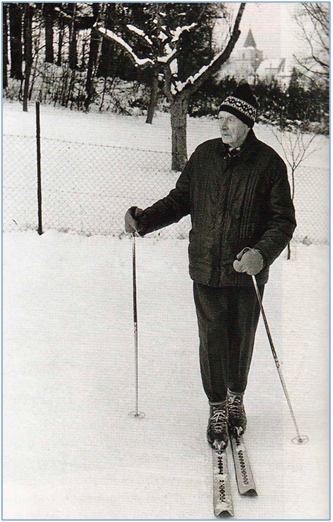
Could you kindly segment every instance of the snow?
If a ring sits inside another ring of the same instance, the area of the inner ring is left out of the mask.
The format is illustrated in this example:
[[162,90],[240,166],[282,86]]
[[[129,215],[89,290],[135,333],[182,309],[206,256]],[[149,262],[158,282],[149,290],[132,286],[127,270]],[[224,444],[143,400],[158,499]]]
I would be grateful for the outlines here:
[[157,58],[158,62],[162,63],[166,63],[169,62],[170,64],[170,69],[172,73],[175,73],[175,69],[176,71],[178,66],[176,63],[176,68],[172,68],[171,65],[173,61],[172,59],[177,53],[177,49],[172,49],[169,44],[170,43],[166,43],[164,48],[165,54],[166,55]]
[[[101,34],[113,40],[123,47],[131,56],[137,66],[144,66],[148,64],[154,65],[154,61],[149,58],[139,58],[134,52],[132,47],[121,37],[112,31],[101,26],[100,24],[96,23],[95,26]],[[189,31],[198,25],[194,21],[192,24],[179,27],[171,31],[172,38],[171,41],[174,47],[178,41],[183,32]],[[167,41],[164,49],[165,55],[158,57],[157,61],[161,63],[168,63],[172,57],[178,52],[176,48],[172,49]],[[145,39],[148,44],[152,46],[152,40],[143,30],[131,24],[127,24],[127,28],[132,32]],[[163,41],[168,40],[167,35],[161,31],[158,37]],[[155,20],[157,25],[158,20]]]
[[[209,411],[200,380],[197,326],[187,259],[187,240],[136,239],[139,341],[139,408],[147,415],[142,419],[133,419],[127,414],[135,409],[135,369],[132,295],[132,242],[130,238],[65,234],[50,229],[40,237],[35,231],[3,233],[3,517],[9,519],[189,519],[202,520],[213,519],[211,453],[204,437]],[[238,496],[231,458],[230,469],[236,519],[328,519],[329,510],[329,249],[327,245],[293,243],[291,260],[286,259],[285,251],[273,265],[264,298],[266,314],[301,433],[310,437],[307,445],[299,446],[290,443],[295,433],[262,321],[259,325],[245,402],[248,416],[247,446],[259,495],[256,499]],[[158,114],[152,126],[145,126],[143,118],[129,118],[106,114],[83,114],[42,106],[42,136],[81,142],[170,151],[169,116]],[[4,102],[4,134],[35,136],[33,107],[24,114],[20,105]],[[189,119],[188,134],[190,153],[202,140],[217,136],[217,121]],[[317,136],[315,152],[308,160],[324,167],[328,154],[328,139]],[[259,125],[256,130],[260,138],[274,146],[275,139],[266,127]]]
[[145,34],[143,30],[131,24],[127,24],[127,28],[139,36],[145,39],[149,45],[153,45],[153,43],[149,36]]
[[194,75],[189,76],[184,83],[179,81],[175,82],[176,86],[176,87],[179,92],[186,88],[186,86],[190,84],[194,84],[198,78],[199,78],[204,74],[206,70],[212,66],[220,57],[223,54],[224,50],[222,50],[216,54],[209,64],[202,66],[198,72]]
[[180,26],[175,29],[170,31],[173,36],[172,41],[172,42],[177,43],[180,38],[180,37],[184,31],[185,32],[189,31],[198,25],[197,23],[193,22],[192,24],[183,26]]
[[[89,238],[50,231],[41,236],[33,232],[4,234],[4,517],[38,519],[213,519],[211,454],[205,439],[208,406],[201,387],[199,372],[197,330],[191,283],[187,273],[187,241],[137,239],[137,272],[139,343],[139,407],[147,416],[143,419],[132,419],[127,414],[135,409],[135,379],[132,304],[132,240],[95,236]],[[258,498],[239,498],[236,488],[233,469],[230,465],[236,519],[296,519],[327,518],[328,511],[328,246],[295,245],[291,262],[282,256],[273,266],[264,301],[267,316],[301,432],[309,437],[308,445],[296,446],[290,442],[295,434],[262,323],[259,328],[246,398],[248,418],[247,445],[259,494]]]
[[[133,117],[100,112],[83,113],[69,110],[63,108],[41,105],[41,132],[43,138],[64,139],[71,141],[104,145],[119,146],[170,152],[171,148],[171,138],[170,115],[166,113],[157,113],[154,118],[153,125],[144,125],[146,116],[138,116]],[[35,136],[35,105],[31,104],[28,113],[22,112],[22,106],[17,103],[12,103],[5,100],[3,104],[3,133],[8,135]],[[213,118],[192,118],[188,117],[188,151],[190,155],[200,143],[207,139],[216,138],[219,134],[218,120]],[[304,164],[308,167],[315,167],[329,168],[329,138],[319,134],[313,141],[309,150],[313,152]],[[282,148],[268,126],[259,123],[255,125],[255,132],[259,139],[276,149],[283,156]]]
[[[121,234],[123,227],[123,216],[125,207],[130,205],[147,206],[166,194],[174,187],[178,174],[171,171],[171,140],[170,115],[158,113],[154,118],[153,125],[146,125],[144,117],[127,117],[106,113],[92,112],[87,114],[41,105],[42,164],[44,224],[48,228],[73,230],[80,233]],[[4,231],[23,230],[36,227],[36,208],[35,110],[32,104],[28,113],[23,113],[19,104],[5,102],[4,107],[4,177],[3,181],[6,213],[4,217]],[[328,242],[329,200],[329,140],[323,136],[316,136],[310,147],[311,154],[301,165],[296,173],[295,201],[298,225],[295,235],[297,241]],[[188,149],[189,155],[201,141],[218,136],[218,120],[206,118],[198,119],[188,118]],[[271,145],[283,155],[281,147],[269,126],[255,125],[255,131],[259,138]],[[174,234],[186,236],[189,229],[188,220],[183,220],[179,223],[158,233],[165,237]],[[6,195],[12,192],[22,204],[18,206]],[[74,200],[80,206],[80,215],[72,209]],[[27,136],[23,140],[14,136]],[[94,190],[92,190],[92,173],[94,181]]]
[[161,30],[158,36],[159,39],[163,41],[164,41],[169,37],[162,31]]
[[140,59],[134,52],[132,48],[125,40],[109,29],[104,28],[97,24],[95,24],[95,26],[100,33],[104,36],[106,36],[110,39],[114,40],[116,42],[121,46],[130,54],[134,61],[136,65],[141,66],[149,64],[147,63],[153,64],[154,62],[149,58]]

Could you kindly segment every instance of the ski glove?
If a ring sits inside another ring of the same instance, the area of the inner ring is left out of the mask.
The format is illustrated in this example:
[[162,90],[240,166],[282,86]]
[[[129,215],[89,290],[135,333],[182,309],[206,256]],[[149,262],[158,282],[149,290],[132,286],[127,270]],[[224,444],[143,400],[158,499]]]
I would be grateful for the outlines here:
[[252,276],[258,274],[264,267],[264,260],[262,255],[260,251],[256,249],[247,247],[237,254],[236,259],[233,263],[233,268],[234,266],[235,271],[245,273]]
[[128,233],[132,233],[139,232],[143,227],[143,225],[141,221],[140,223],[140,218],[143,214],[143,210],[137,207],[132,206],[134,207],[129,208],[125,215],[125,231]]

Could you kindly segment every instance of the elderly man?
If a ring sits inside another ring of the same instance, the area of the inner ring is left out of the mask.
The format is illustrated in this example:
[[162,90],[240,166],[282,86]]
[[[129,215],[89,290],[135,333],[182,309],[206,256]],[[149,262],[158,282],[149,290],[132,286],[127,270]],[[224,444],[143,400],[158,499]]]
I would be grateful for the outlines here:
[[203,387],[210,405],[210,414],[207,431],[207,440],[212,447],[225,448],[228,442],[228,431],[240,435],[245,431],[247,421],[242,397],[246,389],[256,330],[260,312],[251,276],[255,274],[261,295],[268,279],[269,267],[290,241],[296,225],[294,207],[291,199],[286,166],[280,156],[270,147],[257,139],[252,129],[254,124],[258,105],[249,85],[243,83],[222,104],[218,114],[221,137],[207,141],[199,145],[188,161],[173,190],[164,198],[144,210],[134,207],[128,210],[125,217],[125,228],[127,232],[138,232],[141,236],[178,221],[184,216],[190,214],[192,226],[189,236],[189,271],[193,281],[200,342],[200,365]]

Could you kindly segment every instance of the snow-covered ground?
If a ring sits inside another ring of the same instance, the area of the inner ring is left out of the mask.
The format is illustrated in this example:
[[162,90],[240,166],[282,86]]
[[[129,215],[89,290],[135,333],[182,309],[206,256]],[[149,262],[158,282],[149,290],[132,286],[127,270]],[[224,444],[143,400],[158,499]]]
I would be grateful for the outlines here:
[[[41,152],[43,223],[44,230],[53,229],[89,234],[121,235],[123,228],[123,210],[134,204],[145,208],[166,194],[174,187],[178,174],[171,171],[171,143],[170,118],[168,114],[157,114],[153,125],[146,125],[143,117],[123,117],[111,114],[99,113],[86,114],[47,106],[41,106]],[[4,231],[36,229],[37,212],[35,110],[32,104],[28,113],[23,113],[20,105],[6,102],[4,106],[4,177],[3,181]],[[328,242],[329,200],[328,138],[318,135],[310,147],[311,154],[300,166],[296,173],[295,205],[298,225],[295,235],[295,241]],[[209,138],[216,137],[219,133],[217,120],[206,118],[196,119],[188,118],[188,149],[189,155],[197,144]],[[186,237],[189,229],[189,219],[160,232],[163,237],[172,238]],[[281,148],[271,129],[267,126],[257,125],[255,131],[258,136],[281,152]]]
[[[4,518],[12,519],[213,519],[211,454],[205,439],[208,411],[199,376],[197,329],[190,279],[187,274],[187,241],[161,241],[137,239],[137,253],[139,336],[139,408],[147,414],[144,419],[132,419],[127,414],[135,408],[135,377],[133,339],[131,241],[98,236],[88,237],[49,232],[40,237],[33,232],[4,234]],[[295,245],[291,262],[282,257],[274,264],[265,296],[266,312],[301,431],[310,438],[308,445],[296,446],[290,440],[295,434],[263,326],[259,327],[246,401],[249,422],[247,444],[259,494],[258,498],[239,498],[231,469],[236,519],[319,519],[328,517],[328,373],[328,246]]]
[[[135,372],[132,307],[132,240],[96,235],[89,237],[49,230],[40,237],[34,231],[3,233],[3,518],[8,519],[109,519],[213,519],[211,453],[205,440],[208,406],[201,386],[198,357],[198,335],[191,283],[187,269],[187,240],[137,239],[137,270],[139,337],[139,408],[147,415],[141,420],[127,416],[135,407]],[[259,495],[256,499],[238,496],[233,470],[230,465],[236,519],[329,519],[329,250],[327,245],[292,244],[292,259],[287,261],[285,251],[272,267],[263,302],[301,433],[309,437],[309,443],[301,447],[291,443],[295,433],[262,322],[259,326],[246,399],[248,418],[247,445]],[[75,114],[75,126],[70,112],[43,107],[43,133],[61,139],[83,140],[157,150],[170,150],[170,142],[166,138],[166,115],[158,115],[154,126],[143,126],[143,120],[99,114]],[[33,120],[13,104],[4,104],[4,133],[34,135]],[[198,142],[217,134],[214,121],[189,121],[189,149],[193,149]],[[328,147],[324,137],[319,139],[323,149],[310,157],[325,164]],[[89,138],[83,130],[91,122]],[[258,134],[266,130],[258,125]]]
[[[145,125],[145,116],[122,116],[111,113],[99,112],[83,113],[53,106],[41,105],[41,135],[45,138],[49,138],[102,145],[122,146],[135,148],[171,152],[171,132],[170,115],[166,113],[157,113],[154,118],[153,125]],[[23,113],[21,104],[4,100],[3,111],[4,116],[3,127],[4,134],[35,136],[36,131],[35,106],[30,104],[28,113]],[[217,137],[219,133],[217,119],[203,117],[201,118],[188,118],[188,154],[192,153],[203,140]],[[328,168],[329,156],[329,139],[325,136],[319,135],[314,140],[309,150],[311,154],[307,160],[305,165],[322,166]],[[255,130],[258,137],[273,147],[282,155],[282,148],[268,126],[256,123]]]

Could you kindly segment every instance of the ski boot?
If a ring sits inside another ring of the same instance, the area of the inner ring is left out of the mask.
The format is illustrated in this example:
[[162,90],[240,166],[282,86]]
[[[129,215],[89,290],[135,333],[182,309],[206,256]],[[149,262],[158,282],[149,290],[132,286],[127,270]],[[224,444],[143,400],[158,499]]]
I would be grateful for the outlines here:
[[243,393],[233,393],[229,389],[227,403],[228,401],[228,421],[229,431],[233,436],[238,437],[242,435],[245,432],[247,424],[247,420],[245,411],[243,403]]
[[207,439],[210,446],[215,450],[222,451],[226,449],[228,442],[228,416],[227,401],[226,401],[218,405],[210,405],[210,416],[207,429]]

